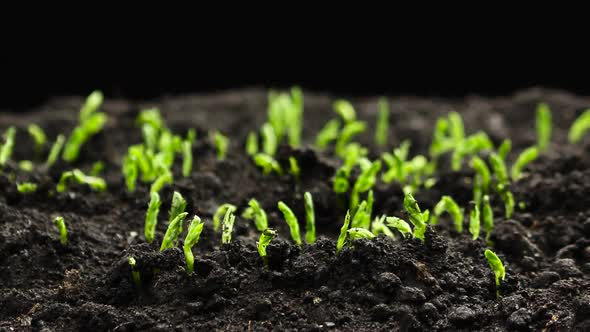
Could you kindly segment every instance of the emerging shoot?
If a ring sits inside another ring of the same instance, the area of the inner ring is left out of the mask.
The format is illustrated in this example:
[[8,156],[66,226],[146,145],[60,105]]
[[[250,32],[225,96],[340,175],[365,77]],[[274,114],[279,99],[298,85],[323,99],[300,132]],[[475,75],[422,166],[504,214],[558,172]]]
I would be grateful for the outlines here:
[[57,160],[65,142],[65,136],[61,134],[59,134],[56,139],[50,150],[46,164],[49,167],[53,165]]
[[326,123],[326,124],[320,131],[317,135],[315,143],[316,147],[321,151],[326,149],[328,145],[338,137],[340,128],[340,123],[337,119],[333,119]]
[[521,176],[522,171],[526,165],[532,162],[538,157],[539,151],[537,147],[529,147],[520,153],[517,158],[511,169],[511,176],[513,181],[517,181]]
[[552,129],[552,116],[551,111],[547,103],[541,103],[537,106],[536,115],[537,146],[541,152],[545,152],[550,142]]
[[379,110],[378,117],[375,134],[376,143],[380,146],[384,146],[387,142],[388,133],[389,127],[389,108],[388,103],[386,98],[379,98]]
[[395,217],[387,217],[386,220],[386,225],[390,227],[396,229],[401,233],[404,238],[408,235],[412,235],[413,234],[412,230],[410,226],[407,222],[402,219]]
[[35,124],[30,124],[27,129],[29,134],[33,139],[35,143],[35,148],[36,156],[39,156],[43,150],[44,147],[47,141],[47,138],[45,133],[42,128]]
[[60,242],[64,247],[68,242],[66,225],[63,217],[59,216],[54,219],[54,223],[58,229],[60,233]]
[[[174,190],[171,206],[169,213],[169,223],[171,224],[174,219],[180,214],[184,212],[185,212],[186,205],[186,201],[182,195],[178,192]],[[182,231],[182,221],[179,226],[180,230],[181,233]]]
[[434,208],[434,212],[431,218],[430,223],[434,225],[437,224],[438,218],[445,212],[449,213],[453,219],[456,231],[459,233],[463,233],[463,217],[464,219],[463,211],[455,201],[449,196],[444,195]]
[[251,199],[248,204],[250,206],[243,211],[242,217],[249,220],[254,220],[255,225],[258,231],[265,231],[268,227],[267,215],[260,205],[256,199]]
[[192,149],[192,145],[191,141],[185,140],[182,144],[183,157],[182,172],[182,173],[184,177],[188,177],[190,174],[192,170],[193,160]]
[[231,241],[232,233],[235,220],[235,215],[234,215],[232,210],[228,209],[225,214],[222,225],[222,244],[229,244]]
[[367,229],[363,228],[352,228],[348,230],[348,234],[351,240],[364,239],[371,239],[375,237],[375,236],[372,232]]
[[333,107],[336,113],[340,115],[346,124],[356,121],[356,113],[351,103],[345,100],[338,100],[333,103]]
[[22,183],[17,183],[17,191],[21,193],[31,193],[36,191],[38,186],[36,183],[28,182],[24,182]]
[[[493,270],[495,277],[496,288],[498,289],[500,286],[500,280],[505,281],[505,268],[502,262],[494,252],[488,249],[484,251],[485,258],[486,258],[491,269]],[[497,290],[497,294],[499,297],[499,290]]]
[[283,170],[278,162],[274,158],[269,155],[261,153],[257,153],[253,158],[255,163],[258,167],[262,168],[263,175],[267,175],[274,171],[276,173],[279,175],[283,175]]
[[128,259],[128,263],[130,267],[131,271],[132,279],[136,287],[139,288],[141,287],[141,280],[140,273],[136,266],[137,264],[136,260],[133,256],[129,256]]
[[249,156],[253,156],[259,152],[258,142],[258,138],[256,133],[254,132],[250,132],[247,137],[246,144],[246,152]]
[[145,225],[145,229],[144,231],[146,240],[148,243],[152,243],[155,237],[155,231],[158,220],[157,220],[161,204],[160,195],[156,192],[150,193],[150,200],[146,214]]
[[160,248],[160,252],[161,252],[167,249],[175,247],[177,242],[178,238],[182,232],[183,227],[183,222],[188,214],[186,211],[177,215],[168,226],[167,230],[165,234]]
[[73,181],[75,183],[88,185],[92,190],[101,192],[105,191],[107,186],[105,180],[99,177],[88,176],[78,169],[75,169],[71,171],[67,171],[63,173],[58,183],[56,188],[57,192],[64,192],[68,183]]
[[480,225],[481,221],[480,210],[477,203],[473,204],[473,208],[470,213],[469,231],[472,236],[472,240],[476,240],[479,238],[480,232]]
[[580,141],[583,137],[587,130],[590,129],[590,109],[587,109],[575,120],[569,130],[568,139],[570,143],[574,144]]
[[345,243],[348,232],[348,231],[350,224],[350,211],[347,211],[347,213],[345,217],[344,223],[342,227],[337,241],[336,250],[336,254],[340,253]]
[[232,213],[236,213],[235,212],[237,208],[235,205],[227,203],[223,203],[225,204],[220,205],[213,216],[213,223],[214,231],[216,232],[218,231],[221,224],[221,218],[226,215],[229,210],[231,214]]
[[217,153],[217,159],[220,160],[225,160],[226,155],[229,144],[229,139],[220,132],[216,130],[213,134],[213,138]]
[[424,216],[421,211],[419,207],[417,202],[411,193],[407,193],[404,198],[404,209],[408,212],[410,221],[414,225],[413,236],[419,239],[424,243],[424,235],[426,231],[426,223],[424,220]]
[[291,236],[293,240],[298,246],[302,246],[302,242],[300,234],[300,230],[297,218],[293,212],[286,204],[279,200],[278,205],[279,210],[282,212],[285,219],[290,229]]
[[483,226],[484,230],[486,233],[486,241],[488,241],[490,237],[492,230],[493,232],[494,222],[493,211],[491,206],[489,196],[484,194],[483,199],[482,216],[483,222]]
[[187,271],[190,275],[194,270],[194,256],[192,252],[192,247],[197,244],[200,238],[204,225],[204,224],[199,217],[195,215],[189,226],[187,235],[184,242],[183,249],[187,266]]
[[277,235],[276,231],[275,231],[271,229],[267,229],[262,232],[262,233],[257,243],[258,253],[262,259],[264,267],[268,266],[268,261],[266,248],[270,243],[276,236]]
[[4,136],[4,144],[0,148],[0,166],[4,166],[10,158],[12,154],[15,142],[16,128],[12,126],[5,131]]
[[306,232],[305,236],[307,244],[311,244],[315,243],[316,238],[315,221],[314,206],[312,196],[309,192],[305,192],[304,196],[304,200],[306,219]]
[[278,145],[278,141],[277,136],[273,127],[270,123],[266,123],[261,126],[262,146],[262,150],[266,155],[270,156],[274,156],[276,152]]

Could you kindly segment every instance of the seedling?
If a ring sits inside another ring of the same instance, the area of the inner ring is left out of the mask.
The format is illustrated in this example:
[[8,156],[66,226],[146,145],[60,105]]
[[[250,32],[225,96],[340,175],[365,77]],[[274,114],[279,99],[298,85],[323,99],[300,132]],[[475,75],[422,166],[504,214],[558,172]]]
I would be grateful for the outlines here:
[[67,245],[68,240],[67,233],[66,225],[63,217],[59,216],[54,219],[54,223],[58,229],[60,233],[60,242],[63,246]]
[[156,192],[152,192],[154,193],[150,193],[150,200],[146,214],[145,223],[145,232],[144,230],[146,240],[148,243],[152,243],[155,237],[155,231],[158,220],[159,209],[161,205],[160,195]]
[[156,178],[156,179],[152,184],[150,188],[150,193],[155,192],[159,192],[165,184],[171,184],[173,181],[173,177],[171,172],[167,171],[162,174]]
[[283,175],[283,170],[280,165],[272,156],[263,153],[259,153],[254,156],[254,161],[257,166],[262,168],[263,175],[267,175],[273,172],[277,173],[279,175]]
[[196,139],[196,130],[192,128],[191,128],[187,130],[186,141],[190,142],[192,145]]
[[18,162],[18,168],[26,172],[32,172],[34,168],[34,165],[32,161],[28,160],[22,160]]
[[250,206],[243,211],[242,217],[249,220],[254,220],[255,225],[258,231],[263,231],[268,228],[268,223],[267,216],[265,212],[261,207],[256,199],[251,199],[248,204]]
[[475,203],[474,205],[473,203],[473,208],[470,212],[469,232],[472,236],[472,240],[476,240],[479,238],[480,232],[480,225],[481,221],[480,210],[477,203]]
[[[172,201],[169,213],[169,223],[171,224],[174,219],[180,214],[184,212],[185,212],[186,205],[186,201],[182,195],[178,192],[174,191],[172,199]],[[179,231],[179,235],[182,231],[182,223],[180,223],[179,226],[180,230]]]
[[358,207],[352,219],[352,227],[355,228],[362,227],[364,222],[366,213],[367,205],[367,201],[363,200]]
[[291,101],[285,118],[287,122],[286,123],[287,132],[289,139],[289,144],[293,147],[299,147],[301,143],[301,137],[303,126],[303,94],[300,88],[294,86],[291,90]]
[[349,173],[349,169],[345,167],[342,167],[337,170],[334,180],[333,185],[333,189],[335,193],[340,194],[346,193],[348,191],[349,183],[348,177]]
[[292,156],[290,156],[289,159],[290,168],[290,172],[293,176],[295,180],[295,183],[300,183],[300,176],[301,170],[298,163],[296,158]]
[[404,209],[408,212],[410,221],[414,225],[413,236],[419,239],[424,242],[424,236],[426,229],[426,223],[424,219],[424,216],[421,211],[419,207],[417,202],[411,193],[407,193],[404,198]]
[[57,160],[65,142],[65,136],[61,134],[59,134],[56,139],[50,150],[47,161],[46,162],[47,167],[49,167],[53,165]]
[[346,124],[342,130],[337,140],[335,150],[337,155],[343,158],[345,157],[344,149],[347,144],[351,141],[353,137],[364,132],[366,129],[366,123],[359,121],[355,121]]
[[183,227],[183,222],[188,214],[186,211],[177,215],[169,224],[167,230],[165,234],[160,248],[160,252],[161,252],[167,249],[175,247],[179,236],[182,232]]
[[360,174],[355,183],[351,195],[351,200],[350,204],[351,206],[351,210],[355,211],[358,204],[359,198],[359,194],[366,192],[373,188],[376,182],[377,178],[377,174],[381,168],[381,160],[377,160],[372,163],[370,167],[365,170]]
[[351,103],[345,100],[338,100],[333,103],[333,107],[336,113],[339,114],[346,124],[353,123],[356,119],[356,113]]
[[122,170],[125,180],[126,186],[129,192],[133,192],[135,190],[138,173],[138,168],[133,158],[129,156],[124,156],[122,164]]
[[304,203],[306,218],[306,232],[305,237],[307,244],[311,244],[315,243],[316,239],[315,219],[314,206],[312,196],[309,192],[305,192],[304,197]]
[[490,267],[493,271],[495,276],[495,280],[497,291],[497,297],[499,294],[500,280],[505,281],[505,268],[502,262],[494,252],[486,248],[484,255],[487,260]]
[[506,165],[505,166],[504,160],[501,156],[495,153],[491,153],[489,157],[489,160],[495,175],[498,183],[504,185],[508,184],[509,181],[508,176]]
[[94,163],[93,164],[89,173],[92,176],[97,176],[101,174],[104,169],[105,166],[103,162],[102,161],[98,161]]
[[63,159],[68,162],[72,162],[77,159],[82,145],[91,137],[101,131],[107,120],[106,114],[100,112],[98,113],[94,113],[82,121],[74,130],[68,139],[63,150]]
[[320,131],[317,135],[315,143],[316,147],[321,151],[326,149],[329,144],[333,141],[338,138],[340,127],[340,123],[338,119],[333,119],[328,121],[324,127]]
[[31,193],[36,191],[38,187],[39,186],[35,183],[29,182],[26,182],[22,183],[17,183],[17,191],[21,193]]
[[384,234],[388,237],[395,238],[395,236],[393,232],[385,225],[386,215],[381,215],[383,216],[377,217],[375,218],[371,224],[371,232],[376,235],[383,234]]
[[375,235],[370,231],[364,228],[352,228],[348,230],[348,234],[351,240],[364,239],[371,239],[375,237]]
[[192,143],[187,140],[182,142],[183,158],[182,173],[184,177],[188,177],[190,174],[192,170],[193,161],[192,148]]
[[229,210],[231,213],[235,213],[236,209],[237,209],[235,205],[227,203],[220,205],[213,216],[213,223],[214,231],[216,232],[218,231],[221,224],[221,219]]
[[507,188],[506,186],[502,184],[498,184],[496,187],[497,191],[500,195],[505,205],[505,215],[508,220],[511,216],[514,210],[515,203],[513,195]]
[[375,137],[376,143],[380,146],[384,146],[387,142],[388,133],[389,127],[389,108],[388,103],[386,98],[380,98],[379,103],[379,110],[377,122],[376,126]]
[[137,288],[141,288],[141,280],[140,273],[136,266],[137,264],[136,260],[133,256],[129,256],[128,259],[128,263],[130,267],[131,271],[132,279],[134,283]]
[[486,233],[486,241],[489,241],[490,236],[492,231],[493,231],[494,223],[493,211],[490,203],[490,199],[488,195],[484,195],[483,198],[483,203],[482,214],[483,226],[484,230]]
[[539,151],[537,147],[529,147],[523,151],[518,155],[517,159],[511,168],[511,176],[513,181],[517,181],[522,175],[522,171],[526,165],[533,161],[538,157]]
[[407,222],[402,219],[395,217],[387,217],[386,220],[386,225],[390,227],[398,230],[402,235],[405,239],[408,235],[412,236],[413,234],[412,230],[410,226]]
[[259,152],[258,142],[258,138],[256,133],[254,132],[250,132],[247,137],[246,144],[246,152],[249,156],[253,156]]
[[148,149],[155,152],[158,147],[158,130],[148,123],[146,123],[142,125],[142,132],[147,149]]
[[262,259],[264,267],[268,266],[268,261],[266,248],[270,243],[276,236],[277,235],[276,231],[275,231],[271,229],[265,229],[262,233],[257,243],[258,253]]
[[410,140],[404,140],[399,147],[394,149],[392,154],[388,153],[383,153],[382,156],[383,159],[389,167],[388,171],[382,175],[382,180],[386,183],[390,183],[395,180],[402,184],[406,183],[406,178],[410,170],[406,162],[411,144]]
[[8,128],[4,134],[4,143],[0,148],[0,166],[4,166],[6,163],[10,158],[12,154],[15,142],[16,128],[12,126]]
[[271,91],[268,95],[268,120],[273,129],[275,134],[278,141],[282,140],[287,130],[287,113],[290,111],[291,101],[288,95],[284,93],[278,94]]
[[547,148],[550,142],[552,129],[552,116],[551,111],[548,104],[544,103],[540,103],[537,107],[536,114],[537,148],[542,152],[546,151]]
[[271,124],[266,123],[261,126],[262,146],[262,150],[266,155],[275,156],[278,145],[278,140],[276,135],[275,130]]
[[512,141],[509,139],[504,139],[498,149],[498,155],[502,160],[506,160],[507,155],[509,154],[512,148]]
[[343,225],[341,228],[336,247],[336,254],[340,253],[343,247],[346,240],[347,235],[350,224],[350,211],[347,211]]
[[472,156],[471,165],[474,170],[479,178],[481,185],[481,191],[486,195],[489,191],[489,186],[491,181],[491,177],[490,172],[485,162],[480,158],[476,156]]
[[231,242],[232,232],[235,220],[235,216],[230,209],[228,209],[224,217],[222,225],[222,244],[228,244]]
[[189,226],[187,235],[184,242],[183,249],[187,266],[187,271],[190,275],[194,270],[194,256],[192,252],[192,247],[197,244],[200,238],[204,225],[204,224],[199,217],[195,215]]
[[151,125],[155,129],[159,130],[165,127],[164,122],[161,116],[159,109],[155,108],[149,108],[151,109],[142,110],[137,118],[137,124],[141,126],[146,123]]
[[217,155],[217,159],[220,160],[225,160],[226,155],[229,144],[229,139],[220,132],[216,130],[213,134],[213,140],[216,147]]
[[278,205],[279,210],[282,212],[285,219],[290,229],[290,233],[293,240],[298,246],[302,246],[302,242],[300,234],[300,229],[297,218],[291,209],[283,202],[279,200]]
[[44,147],[47,141],[47,138],[42,128],[35,124],[32,124],[28,126],[28,132],[33,139],[35,143],[35,148],[36,156],[39,156],[43,150]]
[[441,117],[437,119],[434,131],[433,136],[432,142],[429,149],[429,154],[433,159],[451,150],[456,146],[452,139],[447,137],[447,133],[449,129],[449,121],[445,117]]
[[89,186],[93,190],[102,192],[106,190],[106,184],[105,180],[99,177],[89,176],[85,175],[82,171],[78,169],[73,169],[75,170],[63,172],[61,176],[56,188],[57,192],[64,192],[68,183],[72,181],[79,184],[85,184]]
[[95,90],[86,98],[85,102],[81,108],[79,113],[80,123],[87,121],[101,106],[103,102],[104,97],[101,91]]
[[462,118],[460,114],[456,112],[450,112],[448,116],[448,120],[449,132],[452,139],[455,143],[459,143],[465,139],[465,135],[464,126]]
[[480,131],[472,135],[457,143],[455,150],[453,152],[451,161],[452,163],[452,171],[459,171],[461,167],[464,156],[474,155],[479,152],[485,150],[493,149],[493,144],[485,132]]
[[575,120],[569,130],[568,139],[570,143],[574,144],[580,141],[588,129],[590,129],[590,109],[587,109]]
[[449,213],[453,219],[456,231],[459,233],[463,233],[463,211],[455,201],[449,196],[444,195],[441,199],[436,205],[433,212],[430,223],[434,225],[437,224],[438,218],[445,212]]

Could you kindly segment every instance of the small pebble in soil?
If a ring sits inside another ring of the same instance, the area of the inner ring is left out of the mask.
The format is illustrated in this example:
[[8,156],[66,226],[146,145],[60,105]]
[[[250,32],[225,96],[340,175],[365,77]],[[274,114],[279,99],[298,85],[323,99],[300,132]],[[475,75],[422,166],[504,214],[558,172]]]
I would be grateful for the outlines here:
[[557,271],[562,278],[575,277],[579,277],[584,274],[578,269],[574,260],[570,258],[566,258],[564,259],[559,259],[555,260],[553,264],[553,268]]
[[532,282],[532,286],[536,288],[546,288],[550,286],[552,284],[560,279],[560,277],[558,273],[553,271],[546,271],[539,273]]
[[451,322],[458,323],[463,323],[469,321],[476,320],[477,316],[476,312],[470,308],[466,306],[460,306],[452,309],[449,314],[449,319]]
[[376,283],[377,288],[382,291],[389,293],[393,291],[401,284],[401,280],[398,276],[391,272],[385,272],[380,274],[377,278]]
[[401,287],[398,292],[398,299],[401,301],[419,302],[427,300],[424,294],[424,293],[421,289],[413,287]]
[[519,329],[518,330],[526,328],[531,318],[531,314],[526,308],[522,308],[513,312],[506,321],[506,325],[509,330]]

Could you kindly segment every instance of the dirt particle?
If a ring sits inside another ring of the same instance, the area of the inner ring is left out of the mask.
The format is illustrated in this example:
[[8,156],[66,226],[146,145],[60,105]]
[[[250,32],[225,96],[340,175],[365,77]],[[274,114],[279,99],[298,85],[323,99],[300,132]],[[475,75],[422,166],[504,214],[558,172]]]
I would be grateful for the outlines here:
[[463,323],[474,320],[478,317],[477,316],[476,312],[470,308],[466,306],[459,306],[452,309],[449,314],[449,320],[454,323]]
[[526,308],[522,308],[513,312],[506,321],[506,325],[508,329],[517,330],[528,330],[528,325],[531,319],[531,314]]
[[536,288],[546,288],[550,286],[552,284],[560,279],[560,275],[556,272],[552,271],[543,271],[536,276],[534,280],[533,278],[532,286]]
[[414,287],[401,287],[398,292],[398,299],[401,301],[417,302],[421,302],[426,300],[426,297],[421,289]]
[[578,269],[574,260],[570,258],[565,258],[563,259],[559,259],[555,260],[553,264],[553,268],[557,271],[562,278],[575,277],[579,277],[584,274]]

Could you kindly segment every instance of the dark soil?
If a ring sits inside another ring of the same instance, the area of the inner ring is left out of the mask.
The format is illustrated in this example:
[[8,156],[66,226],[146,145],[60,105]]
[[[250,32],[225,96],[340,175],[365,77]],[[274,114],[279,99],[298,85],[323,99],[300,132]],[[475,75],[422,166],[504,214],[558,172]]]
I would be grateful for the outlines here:
[[[567,130],[574,118],[590,105],[590,100],[557,91],[529,90],[510,97],[490,99],[473,97],[462,100],[446,100],[393,97],[389,150],[405,138],[412,139],[412,154],[427,152],[436,118],[454,109],[462,113],[468,133],[484,129],[496,144],[510,136],[517,151],[535,143],[534,118],[536,103],[546,101],[553,109],[554,134],[550,152],[529,166],[527,176],[511,186],[517,201],[527,205],[509,220],[503,219],[503,207],[494,198],[496,227],[490,240],[507,267],[507,278],[496,297],[494,277],[483,255],[488,244],[455,234],[448,216],[427,232],[426,242],[379,237],[371,241],[358,241],[335,256],[335,239],[345,217],[332,190],[331,178],[338,163],[330,154],[319,154],[309,148],[293,151],[283,145],[278,156],[283,162],[294,153],[302,165],[302,184],[296,188],[291,176],[263,176],[243,152],[244,137],[263,123],[266,115],[266,92],[258,90],[243,90],[214,95],[177,97],[137,105],[120,100],[108,100],[103,108],[110,118],[105,130],[86,144],[76,165],[58,164],[48,172],[40,168],[29,174],[17,169],[15,162],[7,166],[0,177],[0,331],[68,331],[271,330],[284,331],[335,330],[342,331],[395,330],[538,331],[590,330],[590,138],[575,147],[566,143]],[[163,200],[155,243],[148,245],[142,236],[149,186],[143,183],[135,193],[127,194],[120,170],[121,159],[129,145],[142,141],[134,120],[141,108],[159,105],[170,129],[184,135],[189,128],[197,129],[198,143],[194,146],[195,170],[188,179],[179,176],[180,159],[175,164],[176,183],[161,190]],[[33,144],[26,132],[27,123],[36,123],[43,127],[52,141],[59,132],[69,133],[76,123],[81,98],[59,99],[29,113],[0,113],[0,131],[11,125],[18,126],[14,160],[33,159]],[[158,251],[173,190],[181,192],[188,200],[187,211],[207,220],[203,236],[195,251],[195,275],[187,275],[181,249]],[[255,247],[258,234],[252,222],[237,217],[233,244],[222,246],[209,221],[217,206],[228,201],[237,205],[240,213],[251,197],[257,198],[268,213],[270,226],[280,232],[269,248],[269,267],[264,269]],[[291,243],[288,230],[276,207],[277,200],[284,200],[303,221],[303,191],[311,191],[315,200],[319,239],[316,245],[299,248]],[[448,163],[442,163],[436,186],[415,195],[423,208],[431,208],[443,194],[451,195],[464,207],[471,198],[471,171],[451,172]],[[76,166],[87,172],[96,160],[104,161],[108,192],[96,194],[81,186],[59,195],[53,190],[61,172]],[[306,93],[304,137],[309,144],[326,121],[333,116],[330,96]],[[378,184],[375,193],[375,214],[402,215],[403,193],[398,185]],[[207,138],[207,130],[217,128],[231,137],[229,159],[219,163]],[[353,100],[360,117],[373,125],[376,117],[376,97]],[[71,242],[63,247],[51,219],[58,214],[65,217]],[[33,180],[42,184],[37,193],[24,195],[16,191],[15,180]],[[135,256],[142,279],[141,289],[133,284],[127,256]],[[379,155],[370,130],[359,140],[371,148],[373,159]]]

